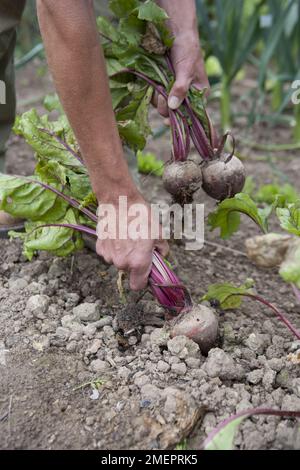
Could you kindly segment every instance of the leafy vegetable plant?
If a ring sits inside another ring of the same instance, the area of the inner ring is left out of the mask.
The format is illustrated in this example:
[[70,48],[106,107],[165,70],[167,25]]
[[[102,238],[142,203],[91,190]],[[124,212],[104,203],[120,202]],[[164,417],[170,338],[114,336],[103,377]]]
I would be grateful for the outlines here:
[[290,330],[299,340],[300,338],[300,332],[291,323],[287,318],[285,314],[280,311],[277,307],[253,291],[251,287],[251,282],[244,285],[245,286],[236,287],[230,283],[210,285],[207,293],[202,300],[206,300],[218,305],[224,310],[233,309],[240,307],[242,298],[245,297],[261,303],[271,309],[275,314]]

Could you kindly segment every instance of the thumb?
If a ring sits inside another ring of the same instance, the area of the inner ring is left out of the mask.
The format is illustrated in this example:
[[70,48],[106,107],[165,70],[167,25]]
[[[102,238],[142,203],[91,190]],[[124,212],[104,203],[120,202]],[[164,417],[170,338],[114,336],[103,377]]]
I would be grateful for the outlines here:
[[183,75],[179,75],[176,79],[176,80],[170,92],[168,100],[168,104],[169,108],[174,110],[178,108],[182,103],[185,98],[190,87],[191,81],[192,80]]

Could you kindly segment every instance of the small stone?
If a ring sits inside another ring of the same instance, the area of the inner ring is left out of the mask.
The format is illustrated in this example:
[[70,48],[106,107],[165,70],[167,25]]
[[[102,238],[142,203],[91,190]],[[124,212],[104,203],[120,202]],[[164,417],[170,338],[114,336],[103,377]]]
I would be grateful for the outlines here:
[[167,363],[161,360],[159,362],[158,360],[157,366],[157,370],[160,372],[166,373],[167,372],[170,370],[170,365]]
[[92,361],[90,365],[91,370],[96,373],[102,373],[106,371],[109,367],[107,363],[105,361],[98,359],[96,359]]
[[290,347],[290,351],[293,352],[297,352],[295,351],[300,350],[300,342],[299,340],[297,341],[292,342],[291,346]]
[[92,343],[88,348],[86,351],[86,355],[92,355],[96,354],[99,349],[100,349],[102,345],[102,341],[99,339],[95,339]]
[[198,344],[197,344],[185,336],[176,336],[168,341],[167,346],[168,344],[168,349],[172,355],[177,356],[182,359],[184,359],[188,357],[195,357],[199,355],[199,348]]
[[118,376],[123,379],[126,380],[128,379],[131,373],[130,369],[126,368],[128,367],[123,366],[118,369]]
[[86,420],[86,424],[87,426],[91,426],[93,425],[95,421],[95,417],[91,416],[89,417],[87,417]]
[[45,320],[42,324],[41,329],[41,333],[52,333],[56,331],[57,323],[54,321],[49,321]]
[[95,335],[97,330],[96,327],[93,326],[93,324],[89,324],[83,327],[83,331],[84,335],[85,335],[90,339],[92,339]]
[[300,378],[296,378],[292,380],[292,387],[291,387],[293,392],[296,396],[300,398]]
[[155,401],[159,399],[161,394],[161,390],[157,387],[156,386],[149,383],[147,383],[141,387],[141,394],[144,399],[148,399],[152,401]]
[[60,277],[64,275],[66,271],[64,264],[61,259],[55,259],[51,265],[48,271],[48,276],[51,278],[56,278]]
[[172,356],[168,359],[170,360],[168,361],[170,365],[174,364],[179,363],[181,362],[179,358],[176,356]]
[[77,306],[78,302],[79,304],[80,296],[76,293],[66,293],[65,297],[66,303],[66,307],[69,308]]
[[230,355],[225,353],[224,351],[218,348],[210,350],[205,366],[208,375],[213,378],[218,377],[222,380],[238,380],[243,378],[245,374],[244,369],[234,361]]
[[269,391],[273,388],[273,386],[275,383],[276,375],[276,371],[273,370],[269,368],[267,368],[264,373],[263,380],[262,378],[262,383],[265,389]]
[[299,427],[296,423],[294,426],[287,426],[286,421],[281,421],[278,425],[276,431],[276,443],[281,450],[300,450],[300,434]]
[[244,344],[250,349],[257,354],[262,354],[267,346],[269,345],[267,344],[266,343],[266,335],[264,335],[256,333],[252,333],[247,339]]
[[262,380],[264,373],[263,369],[256,369],[258,370],[254,370],[249,373],[248,373],[246,377],[248,382],[254,385],[256,385]]
[[188,367],[192,369],[198,369],[200,367],[201,361],[200,359],[191,357],[188,357],[185,361]]
[[98,304],[92,303],[83,303],[73,308],[73,312],[74,316],[84,322],[95,322],[99,320],[100,318],[100,313]]
[[171,394],[167,396],[164,407],[164,412],[166,416],[167,416],[174,413],[175,415],[177,408],[177,403],[176,396],[175,396]]
[[279,372],[283,367],[283,363],[282,359],[278,358],[273,358],[269,360],[268,361],[267,363],[269,368],[277,372]]
[[48,337],[46,336],[41,336],[38,341],[33,341],[32,346],[34,350],[41,352],[50,347],[50,341]]
[[44,295],[38,295],[40,294],[32,296],[28,299],[26,306],[26,310],[30,312],[31,312],[31,314],[37,318],[44,319],[45,317],[45,313],[47,312],[49,305],[50,300],[48,296]]
[[115,337],[115,333],[112,327],[107,325],[103,327],[103,338],[106,340],[108,340]]
[[10,291],[17,291],[25,289],[28,285],[28,281],[22,278],[17,278],[19,279],[9,279],[8,283]]
[[181,362],[179,363],[172,364],[171,369],[174,373],[181,376],[185,375],[187,371],[187,367],[185,363]]
[[72,332],[69,337],[69,341],[78,341],[80,340],[82,336],[82,332]]
[[143,334],[141,337],[141,344],[146,344],[150,342],[150,335],[148,334]]
[[30,294],[34,295],[39,294],[42,290],[44,286],[43,287],[40,283],[33,281],[27,286],[27,290]]
[[128,338],[128,342],[129,346],[133,346],[137,344],[138,341],[136,337],[135,336],[131,336]]
[[71,341],[67,344],[66,349],[69,352],[75,352],[77,350],[77,346],[78,346],[76,341]]
[[113,318],[110,316],[106,316],[102,318],[101,319],[94,323],[92,324],[98,329],[100,329],[106,326],[111,326],[113,321]]
[[277,375],[276,380],[276,385],[281,387],[284,388],[290,388],[292,381],[290,374],[287,368],[283,368]]
[[170,337],[168,332],[165,329],[161,328],[157,328],[153,330],[150,335],[150,339],[151,345],[156,346],[166,346]]
[[300,398],[294,395],[285,395],[283,399],[281,409],[283,410],[294,411],[298,411],[299,413],[300,407]]
[[134,384],[140,388],[142,388],[142,387],[150,382],[150,377],[146,375],[142,375],[137,377],[134,379]]
[[67,340],[69,338],[70,334],[70,330],[64,327],[59,327],[56,329],[55,336],[56,336],[65,340]]
[[61,322],[62,326],[71,330],[72,331],[77,332],[81,332],[81,334],[84,330],[84,326],[81,324],[79,319],[73,315],[66,315],[62,317]]

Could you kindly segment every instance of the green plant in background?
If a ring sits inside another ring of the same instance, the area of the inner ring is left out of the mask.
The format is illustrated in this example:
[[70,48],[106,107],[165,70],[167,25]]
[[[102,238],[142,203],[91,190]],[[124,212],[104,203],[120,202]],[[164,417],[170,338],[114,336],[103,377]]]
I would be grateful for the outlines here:
[[[262,36],[263,46],[263,51],[257,62],[259,70],[259,89],[262,96],[271,90],[272,96],[272,107],[275,112],[275,117],[281,115],[288,107],[291,103],[291,97],[294,90],[290,87],[294,81],[300,78],[300,23],[299,19],[300,11],[300,4],[299,0],[267,0],[266,4],[267,6],[266,15],[269,19],[269,27],[264,28]],[[300,106],[295,105],[293,110],[294,118],[294,137],[296,142],[300,142]]]
[[146,152],[138,151],[136,157],[137,155],[137,163],[139,172],[143,174],[151,174],[157,176],[162,176],[164,168],[164,163],[161,159],[160,161],[155,154],[151,152]]
[[260,7],[262,2],[255,1],[235,0],[217,0],[212,4],[204,0],[196,0],[198,12],[199,25],[201,33],[205,40],[207,49],[207,54],[212,55],[217,59],[222,69],[221,88],[221,114],[222,126],[224,130],[231,126],[232,117],[231,110],[231,86],[234,79],[247,62],[251,53],[254,49],[260,37]]

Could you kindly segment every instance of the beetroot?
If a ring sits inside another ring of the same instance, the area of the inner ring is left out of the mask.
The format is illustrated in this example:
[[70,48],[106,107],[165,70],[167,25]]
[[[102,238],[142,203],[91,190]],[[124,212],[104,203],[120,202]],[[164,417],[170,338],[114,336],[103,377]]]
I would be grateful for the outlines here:
[[173,321],[174,323],[171,332],[171,337],[180,336],[186,336],[198,344],[202,353],[207,354],[210,349],[215,345],[218,335],[218,322],[215,315],[211,309],[203,305],[193,305],[193,307],[188,313],[184,312]]
[[202,172],[200,166],[192,161],[188,160],[183,162],[174,162],[166,166],[163,176],[163,181],[165,189],[174,197],[175,202],[186,203],[190,201],[195,191],[196,191],[201,187],[202,179]]
[[203,190],[211,197],[219,201],[221,201],[227,198],[231,198],[242,191],[245,183],[245,171],[244,166],[240,160],[237,157],[233,156],[229,159],[228,154],[226,156],[210,161],[204,163],[202,167],[203,184],[202,185]]

